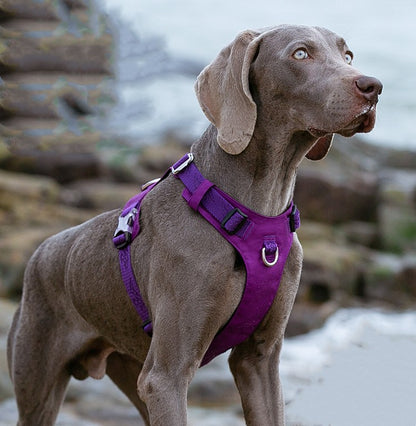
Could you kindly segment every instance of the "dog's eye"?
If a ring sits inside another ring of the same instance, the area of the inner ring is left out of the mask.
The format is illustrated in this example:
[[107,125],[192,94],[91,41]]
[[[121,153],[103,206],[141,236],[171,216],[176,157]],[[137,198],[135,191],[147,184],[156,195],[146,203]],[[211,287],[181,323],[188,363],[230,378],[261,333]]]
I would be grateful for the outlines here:
[[346,52],[345,55],[345,59],[347,63],[347,64],[351,64],[353,59],[353,55],[352,52]]
[[308,58],[309,57],[308,52],[304,49],[299,49],[294,52],[293,57],[298,60],[303,60]]

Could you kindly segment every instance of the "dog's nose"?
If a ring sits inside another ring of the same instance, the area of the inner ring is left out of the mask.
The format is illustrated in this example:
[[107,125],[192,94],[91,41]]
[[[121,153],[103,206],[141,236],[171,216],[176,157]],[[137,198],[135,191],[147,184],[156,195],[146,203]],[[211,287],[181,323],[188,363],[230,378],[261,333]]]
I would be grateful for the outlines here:
[[371,77],[365,76],[361,76],[354,82],[360,94],[366,99],[372,102],[377,102],[379,96],[382,92],[383,85],[378,79]]

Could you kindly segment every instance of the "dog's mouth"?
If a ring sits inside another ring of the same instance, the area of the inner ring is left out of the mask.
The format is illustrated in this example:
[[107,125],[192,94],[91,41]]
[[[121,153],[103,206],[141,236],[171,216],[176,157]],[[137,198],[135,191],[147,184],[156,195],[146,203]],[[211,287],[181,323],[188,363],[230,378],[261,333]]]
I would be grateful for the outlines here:
[[329,134],[337,133],[343,136],[348,137],[352,136],[357,133],[367,133],[371,131],[374,127],[376,119],[376,105],[372,104],[364,107],[362,111],[358,114],[345,126],[340,129],[332,131],[327,130],[323,130],[311,127],[308,128],[308,132],[315,138],[321,138]]
[[347,137],[351,136],[356,133],[368,133],[374,128],[376,119],[376,104],[368,106],[364,110],[364,111],[359,114],[344,128],[337,132],[335,132]]

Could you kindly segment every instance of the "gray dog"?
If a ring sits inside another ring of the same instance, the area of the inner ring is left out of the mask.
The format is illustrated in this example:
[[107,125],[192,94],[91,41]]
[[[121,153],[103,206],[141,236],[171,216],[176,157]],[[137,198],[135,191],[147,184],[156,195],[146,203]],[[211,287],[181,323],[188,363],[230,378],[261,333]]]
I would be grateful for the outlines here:
[[[8,342],[8,361],[19,410],[19,425],[45,426],[54,424],[71,375],[78,379],[110,377],[138,409],[148,425],[178,426],[187,424],[187,388],[213,339],[229,320],[238,306],[245,288],[246,269],[235,249],[200,215],[192,211],[181,196],[183,184],[171,174],[149,192],[141,205],[140,234],[130,247],[132,264],[143,299],[152,320],[153,336],[146,334],[122,282],[117,250],[111,241],[120,211],[107,212],[85,223],[62,232],[44,242],[32,256],[25,273],[22,302],[15,315]],[[347,136],[372,130],[375,122],[375,107],[383,86],[377,79],[365,76],[351,66],[352,54],[343,39],[326,29],[284,25],[261,31],[244,31],[198,76],[196,94],[204,112],[212,124],[192,147],[194,163],[207,179],[248,208],[264,216],[274,216],[286,211],[292,200],[297,169],[304,156],[317,161],[325,156],[335,133]],[[250,336],[232,349],[229,364],[241,396],[245,419],[248,425],[284,425],[284,406],[279,376],[279,359],[284,333],[297,291],[302,265],[302,249],[294,233],[293,240],[277,293],[266,315]]]

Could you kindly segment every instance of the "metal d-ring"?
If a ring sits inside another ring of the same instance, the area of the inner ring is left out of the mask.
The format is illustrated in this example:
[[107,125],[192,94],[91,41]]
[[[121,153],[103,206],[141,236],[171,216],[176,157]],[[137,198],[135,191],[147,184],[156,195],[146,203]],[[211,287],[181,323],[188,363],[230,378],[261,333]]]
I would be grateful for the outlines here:
[[270,267],[274,266],[277,262],[279,257],[279,252],[278,247],[276,248],[275,257],[273,261],[271,262],[268,261],[266,257],[266,249],[264,246],[262,249],[262,259],[265,266]]

